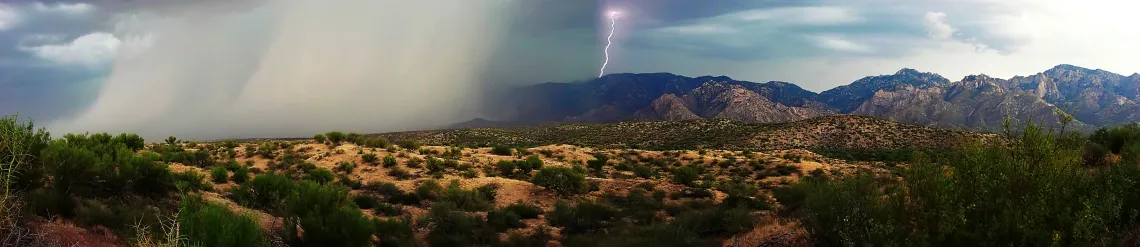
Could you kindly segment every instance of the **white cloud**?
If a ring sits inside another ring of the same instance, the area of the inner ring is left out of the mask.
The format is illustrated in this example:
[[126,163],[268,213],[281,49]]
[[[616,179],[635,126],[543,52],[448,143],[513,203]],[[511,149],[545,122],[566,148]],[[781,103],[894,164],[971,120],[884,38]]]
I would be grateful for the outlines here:
[[873,52],[875,50],[868,46],[864,45],[842,38],[831,35],[819,35],[815,36],[808,36],[819,47],[842,52],[867,53]]
[[50,12],[59,12],[69,14],[81,14],[89,12],[94,9],[93,5],[85,3],[57,3],[49,5],[41,2],[36,2],[32,5],[34,9],[39,11]]
[[43,59],[65,64],[100,65],[114,60],[123,42],[112,34],[103,32],[96,32],[81,36],[70,42],[61,44],[53,44],[28,47],[21,47],[21,49],[30,52]]
[[4,4],[0,3],[0,31],[6,30],[11,28],[15,26],[19,22],[20,18],[16,11],[12,8]]
[[926,12],[923,17],[923,23],[926,28],[928,36],[935,39],[945,40],[951,38],[955,31],[955,29],[946,22],[946,18],[947,14],[942,12]]
[[695,24],[697,25],[678,26],[672,27],[668,27],[660,29],[662,31],[686,34],[718,34],[735,33],[738,31],[731,27],[721,25],[713,24]]
[[746,21],[769,21],[788,24],[811,25],[831,25],[849,23],[862,21],[864,19],[852,10],[847,8],[835,6],[815,6],[813,7],[788,7],[780,8],[751,10],[729,14],[730,18]]

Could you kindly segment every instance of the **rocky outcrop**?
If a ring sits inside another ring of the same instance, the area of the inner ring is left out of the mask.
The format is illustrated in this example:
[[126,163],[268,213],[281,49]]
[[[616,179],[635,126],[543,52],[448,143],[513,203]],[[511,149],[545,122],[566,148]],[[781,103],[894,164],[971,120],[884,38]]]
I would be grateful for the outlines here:
[[644,121],[655,120],[685,120],[701,118],[718,118],[735,120],[752,123],[762,123],[795,121],[828,114],[810,108],[787,106],[781,103],[774,102],[754,91],[746,89],[742,86],[716,82],[710,82],[680,97],[670,94],[657,99],[648,107],[636,113],[634,120]]

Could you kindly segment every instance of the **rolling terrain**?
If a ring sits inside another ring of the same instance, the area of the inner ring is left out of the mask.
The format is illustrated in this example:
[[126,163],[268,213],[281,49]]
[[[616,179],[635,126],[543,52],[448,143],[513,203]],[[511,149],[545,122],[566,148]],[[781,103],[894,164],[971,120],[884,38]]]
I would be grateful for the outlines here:
[[525,146],[567,144],[613,148],[642,148],[658,150],[707,148],[741,150],[815,149],[828,148],[862,150],[870,149],[915,148],[947,148],[959,145],[968,140],[997,137],[993,134],[911,125],[873,117],[844,115],[819,117],[792,122],[772,123],[754,123],[725,119],[698,119],[679,121],[636,121],[607,124],[586,123],[522,127],[459,129],[447,130],[399,132],[374,135],[392,140],[410,139],[433,145],[488,145],[494,143]]

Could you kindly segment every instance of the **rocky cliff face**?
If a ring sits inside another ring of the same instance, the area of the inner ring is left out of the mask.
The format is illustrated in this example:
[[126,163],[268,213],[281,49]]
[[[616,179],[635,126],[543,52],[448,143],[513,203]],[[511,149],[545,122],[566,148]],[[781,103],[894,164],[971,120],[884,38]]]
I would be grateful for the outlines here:
[[681,98],[673,94],[666,94],[655,100],[646,108],[634,114],[634,120],[645,121],[675,121],[701,119],[701,117],[690,111]]
[[1140,110],[1140,95],[1137,91],[1137,86],[1140,81],[1140,76],[1135,75],[1127,77],[1102,70],[1093,70],[1070,65],[1058,65],[1044,72],[1024,77],[1020,76],[1012,78],[1004,85],[1015,91],[1028,92],[1056,106],[1067,106],[1076,111],[1075,116],[1077,120],[1093,125],[1110,125],[1114,123],[1134,122],[1139,120],[1136,115]]
[[655,120],[685,120],[703,118],[718,118],[735,120],[752,123],[761,123],[795,121],[828,114],[810,108],[802,107],[787,106],[778,102],[774,102],[754,91],[748,90],[741,86],[717,82],[709,82],[680,97],[673,95],[665,95],[654,101],[652,105],[636,113],[634,120],[644,121]]
[[[994,131],[1002,130],[1006,118],[1015,126],[1031,121],[1048,126],[1059,127],[1060,123],[1055,114],[1057,108],[1029,91],[1010,91],[1002,86],[1006,81],[983,75],[972,75],[944,87],[934,87],[922,89],[907,85],[901,86],[891,90],[880,91],[851,114],[877,116],[901,122],[931,126],[974,129]],[[1071,128],[1089,128],[1085,124],[1077,122]]]
[[873,96],[879,91],[883,90],[892,89],[901,85],[905,85],[921,89],[946,86],[951,82],[938,74],[920,72],[914,69],[904,68],[891,75],[869,76],[856,81],[848,85],[840,86],[830,90],[825,91],[820,94],[821,101],[841,113],[849,113],[853,111]]

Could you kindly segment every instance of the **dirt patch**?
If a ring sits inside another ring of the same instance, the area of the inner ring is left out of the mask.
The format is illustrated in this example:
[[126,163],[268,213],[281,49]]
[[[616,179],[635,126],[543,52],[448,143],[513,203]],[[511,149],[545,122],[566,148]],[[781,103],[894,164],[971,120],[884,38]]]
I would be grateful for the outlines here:
[[38,242],[44,246],[74,246],[97,247],[106,247],[125,246],[128,244],[117,237],[108,229],[101,227],[84,228],[75,225],[69,221],[58,220],[51,221],[34,220],[28,223],[28,227],[31,233],[39,234]]

